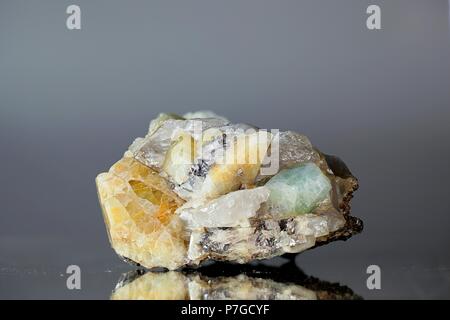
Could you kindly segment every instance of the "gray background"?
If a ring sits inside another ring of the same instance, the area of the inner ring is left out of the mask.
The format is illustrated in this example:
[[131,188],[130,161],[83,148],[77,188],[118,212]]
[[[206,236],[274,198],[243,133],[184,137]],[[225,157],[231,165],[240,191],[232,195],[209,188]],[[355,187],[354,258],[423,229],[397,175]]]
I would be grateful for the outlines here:
[[[0,0],[0,298],[108,298],[120,274],[132,268],[119,261],[109,246],[97,200],[94,178],[120,157],[134,137],[143,135],[151,119],[161,112],[184,112],[201,109],[211,109],[235,121],[252,123],[265,128],[292,129],[308,135],[316,146],[325,152],[341,156],[360,180],[361,186],[354,199],[352,213],[365,221],[365,232],[348,241],[334,243],[297,256],[297,264],[309,275],[346,285],[365,298],[450,298],[449,204],[450,62],[449,5],[447,1],[276,0],[128,1],[44,1]],[[82,291],[68,291],[65,286],[65,269],[71,263],[82,267]],[[382,31],[370,31],[365,27],[366,9],[369,4],[379,4],[382,10]],[[80,4],[82,12],[82,31],[66,30],[66,6]],[[366,288],[366,267],[371,264],[381,265],[383,289],[371,291]]]

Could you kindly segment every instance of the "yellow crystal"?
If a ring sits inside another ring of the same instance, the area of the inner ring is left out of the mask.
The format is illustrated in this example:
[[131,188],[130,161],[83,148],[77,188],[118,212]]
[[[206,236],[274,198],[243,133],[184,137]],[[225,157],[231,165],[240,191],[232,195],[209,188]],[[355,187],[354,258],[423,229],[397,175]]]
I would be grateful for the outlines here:
[[255,132],[250,134],[243,134],[239,135],[230,147],[226,151],[223,163],[215,164],[208,173],[200,193],[202,197],[213,199],[233,191],[237,190],[242,187],[252,187],[258,174],[263,159],[269,145],[271,137],[270,133],[266,135],[259,135]]
[[166,181],[156,172],[130,157],[124,157],[112,166],[109,172],[99,174],[96,180],[99,196],[110,240],[115,251],[120,255],[128,258],[148,268],[159,267],[166,267],[170,269],[175,269],[185,264],[187,241],[183,235],[183,224],[179,217],[174,214],[175,209],[182,205],[184,201],[171,191]]
[[175,137],[174,141],[171,146],[167,152],[163,165],[163,171],[170,176],[175,183],[180,184],[184,182],[189,178],[188,174],[191,167],[194,162],[195,156],[195,140],[190,134],[186,133],[182,133],[177,137]]

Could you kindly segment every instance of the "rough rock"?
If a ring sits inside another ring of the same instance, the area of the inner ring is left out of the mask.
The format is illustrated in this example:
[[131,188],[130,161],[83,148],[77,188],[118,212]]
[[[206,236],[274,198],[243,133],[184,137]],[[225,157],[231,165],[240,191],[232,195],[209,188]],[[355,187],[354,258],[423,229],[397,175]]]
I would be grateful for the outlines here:
[[[292,131],[272,132],[243,124],[232,124],[226,119],[209,112],[202,112],[181,116],[170,114],[162,114],[152,121],[145,137],[136,139],[122,158],[106,172],[99,175],[96,180],[101,206],[112,247],[122,258],[148,268],[164,267],[172,270],[187,266],[197,266],[206,260],[232,261],[246,263],[256,259],[265,259],[289,253],[297,253],[331,241],[348,238],[362,230],[362,221],[350,215],[350,200],[358,185],[358,181],[339,158],[323,154],[311,144],[308,138]],[[263,169],[275,159],[279,159],[277,170],[263,175]]]

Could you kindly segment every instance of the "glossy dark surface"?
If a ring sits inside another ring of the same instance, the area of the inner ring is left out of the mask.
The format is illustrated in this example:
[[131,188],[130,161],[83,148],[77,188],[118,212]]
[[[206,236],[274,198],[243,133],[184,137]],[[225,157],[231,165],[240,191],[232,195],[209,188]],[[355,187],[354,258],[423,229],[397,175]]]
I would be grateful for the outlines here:
[[[150,120],[160,112],[184,112],[208,108],[237,122],[249,122],[264,128],[290,129],[306,134],[319,149],[341,157],[361,182],[352,204],[352,214],[364,220],[365,231],[345,242],[338,242],[306,252],[297,257],[296,262],[304,273],[324,281],[341,283],[366,299],[412,298],[417,299],[450,298],[450,203],[449,199],[450,161],[450,57],[449,2],[443,0],[353,1],[269,1],[261,0],[201,1],[77,1],[82,10],[82,31],[70,31],[65,28],[67,2],[0,0],[0,298],[19,298],[108,299],[120,276],[133,269],[119,260],[109,246],[95,190],[94,178],[119,158],[134,138],[144,134]],[[382,30],[369,32],[365,25],[368,4],[379,4],[382,11]],[[80,265],[82,272],[82,290],[66,289],[66,267],[72,264]],[[382,290],[367,290],[368,265],[379,265],[382,273]]]

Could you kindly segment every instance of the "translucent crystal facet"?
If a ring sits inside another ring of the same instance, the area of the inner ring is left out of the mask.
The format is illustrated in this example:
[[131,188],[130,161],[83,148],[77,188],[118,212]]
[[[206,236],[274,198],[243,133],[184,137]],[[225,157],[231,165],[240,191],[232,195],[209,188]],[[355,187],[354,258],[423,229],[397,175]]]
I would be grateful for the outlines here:
[[315,164],[310,163],[289,169],[283,170],[268,181],[266,185],[270,190],[270,196],[268,202],[269,207],[275,211],[283,215],[298,214],[302,214],[312,212],[318,207],[320,203],[329,199],[332,186],[329,180]]
[[176,210],[188,228],[192,229],[204,227],[250,227],[249,218],[254,217],[263,202],[265,202],[269,196],[269,189],[265,187],[259,187],[252,189],[235,191],[205,203],[196,203],[196,201],[189,202],[185,205]]
[[175,209],[183,203],[170,189],[165,181],[154,171],[131,158],[123,158],[111,167],[110,172],[100,174],[96,179],[99,197],[103,210],[105,220],[112,245],[118,254],[144,266],[164,266],[174,270],[185,263],[187,245],[183,235],[183,224],[180,218],[174,214]]

